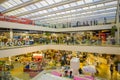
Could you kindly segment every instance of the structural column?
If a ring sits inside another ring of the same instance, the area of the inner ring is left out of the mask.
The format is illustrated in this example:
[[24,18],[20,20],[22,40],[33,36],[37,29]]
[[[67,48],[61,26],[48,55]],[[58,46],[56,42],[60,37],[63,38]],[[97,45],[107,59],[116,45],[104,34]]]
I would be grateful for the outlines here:
[[120,0],[118,0],[117,7],[116,16],[116,20],[117,32],[117,44],[120,44],[120,28],[119,17],[120,9],[120,5],[119,7]]
[[11,56],[7,57],[9,58],[9,63],[11,66]]
[[12,41],[13,37],[13,31],[14,30],[10,29],[10,38]]

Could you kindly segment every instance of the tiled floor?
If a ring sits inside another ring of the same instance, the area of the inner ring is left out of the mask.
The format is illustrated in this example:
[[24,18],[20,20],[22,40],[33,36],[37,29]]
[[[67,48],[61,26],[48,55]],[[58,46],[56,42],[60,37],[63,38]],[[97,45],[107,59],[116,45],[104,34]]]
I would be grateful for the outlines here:
[[[99,72],[99,74],[96,76],[101,77],[107,79],[107,80],[120,80],[120,77],[119,76],[120,76],[120,74],[117,73],[117,71],[114,70],[113,75],[111,76],[111,73],[109,69],[109,65],[106,64],[100,64],[100,66],[97,68]],[[112,78],[111,78],[112,77]]]
[[22,64],[18,62],[19,63],[15,63],[14,66],[14,68],[11,72],[12,75],[22,80],[30,80],[29,74],[28,74],[24,72],[23,71],[23,65]]
[[[112,78],[112,79],[111,78],[111,74],[109,70],[109,65],[105,64],[100,64],[97,69],[98,69],[99,73],[95,76],[99,77],[104,78],[107,80],[116,80],[120,80],[120,74],[118,74],[114,69],[114,72]],[[28,74],[24,72],[23,71],[23,65],[20,63],[15,63],[14,65],[14,69],[11,71],[12,75],[21,79],[22,80],[30,80],[29,74]]]

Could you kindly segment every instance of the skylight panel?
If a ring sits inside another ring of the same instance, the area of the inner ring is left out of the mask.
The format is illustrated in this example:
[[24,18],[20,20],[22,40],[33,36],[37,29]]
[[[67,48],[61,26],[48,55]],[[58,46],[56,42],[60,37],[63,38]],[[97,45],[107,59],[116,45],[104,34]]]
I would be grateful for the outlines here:
[[54,11],[58,10],[56,7],[51,9],[55,10]]
[[39,8],[43,7],[42,6],[40,2],[34,4]]
[[45,1],[41,1],[40,3],[44,6],[48,6],[48,3]]
[[91,14],[92,12],[91,10],[90,12],[86,12],[87,14]]
[[77,4],[75,3],[70,3],[71,8],[72,7],[77,6]]
[[23,2],[20,0],[12,0],[18,4],[21,4]]
[[97,10],[92,12],[94,13],[99,11],[100,12],[106,11],[106,9],[100,9],[102,10]]
[[18,5],[12,0],[7,1],[14,6]]
[[33,16],[36,14],[34,13],[30,14]]
[[90,6],[90,8],[96,8],[95,4],[94,6]]
[[47,10],[43,10],[42,13],[47,13]]
[[7,2],[5,2],[5,6],[6,5],[10,7],[13,7],[13,5]]
[[64,5],[63,4],[64,8],[69,8],[71,6],[68,4]]
[[48,15],[48,17],[51,17],[53,15]]
[[54,10],[52,9],[48,9],[48,12],[52,12]]
[[75,14],[70,15],[73,16],[75,16]]
[[4,11],[5,9],[5,7],[4,9],[1,5],[0,8],[0,12]]
[[118,9],[115,7],[111,8],[107,8],[106,10],[109,10]]
[[37,12],[40,14],[43,12],[41,11]]
[[60,10],[65,8],[62,6],[58,6],[59,11]]
[[28,17],[28,15],[23,16],[26,17]]
[[65,12],[60,13],[63,14],[65,14]]
[[49,16],[47,16],[47,15],[43,17],[45,18]]
[[78,5],[83,5],[84,3],[84,1],[82,0],[78,1],[77,2]]
[[57,14],[53,14],[50,16],[55,16]]
[[7,9],[10,7],[4,3],[0,5]]
[[41,11],[40,14],[43,14],[45,12]]
[[22,0],[23,2],[27,2],[31,0]]
[[19,13],[18,12],[16,9],[15,11],[13,11],[15,15]]
[[62,13],[56,13],[56,15],[60,15]]
[[89,9],[89,7],[84,7],[83,10]]
[[35,12],[35,15],[38,15],[39,13],[40,12]]
[[10,13],[10,15],[14,15],[14,13]]
[[54,0],[56,3],[63,1],[61,0]]
[[76,10],[71,10],[71,12],[76,12]]
[[30,17],[33,16],[32,12],[31,14],[27,15]]
[[46,0],[50,5],[56,3],[52,0]]
[[25,8],[20,8],[24,11],[29,11]]
[[19,9],[17,10],[19,14],[20,13],[22,12],[22,9]]
[[13,11],[9,13],[11,13],[11,14],[15,15],[15,13]]
[[94,1],[92,0],[85,0],[85,3],[92,3]]
[[94,13],[99,12],[101,12],[101,10],[95,10]]
[[101,7],[105,5],[103,4],[98,4],[97,7]]
[[101,1],[99,0],[94,0],[94,2]]
[[117,4],[117,1],[115,1],[111,2],[105,3],[105,5],[112,5]]
[[28,16],[29,15],[25,15],[24,17],[23,15],[23,18],[27,18]]
[[33,9],[37,9],[35,5],[31,5],[29,6]]
[[82,11],[84,9],[80,8],[78,9],[76,10],[78,11]]
[[70,11],[66,11],[66,13],[70,13]]
[[30,6],[28,6],[24,8],[28,9],[26,10],[32,10]]

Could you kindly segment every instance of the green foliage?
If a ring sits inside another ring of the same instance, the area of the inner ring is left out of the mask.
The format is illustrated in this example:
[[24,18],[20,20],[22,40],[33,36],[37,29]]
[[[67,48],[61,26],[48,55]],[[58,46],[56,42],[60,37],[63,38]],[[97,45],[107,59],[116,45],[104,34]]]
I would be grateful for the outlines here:
[[48,32],[45,33],[46,36],[50,36],[52,34]]
[[115,37],[115,33],[117,30],[117,28],[115,24],[113,27],[112,25],[111,32],[111,36]]
[[117,65],[118,65],[119,62],[120,64],[120,61],[115,61],[114,64]]

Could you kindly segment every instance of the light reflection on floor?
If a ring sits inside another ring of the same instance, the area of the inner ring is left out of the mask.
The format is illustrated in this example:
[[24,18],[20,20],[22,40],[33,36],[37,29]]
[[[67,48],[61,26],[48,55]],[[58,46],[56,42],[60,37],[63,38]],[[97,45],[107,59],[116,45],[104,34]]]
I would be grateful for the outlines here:
[[[120,80],[120,74],[119,74],[114,70],[113,76],[112,79],[111,78],[111,74],[109,69],[109,65],[105,64],[100,64],[97,69],[98,69],[99,73],[95,76],[99,77],[107,79],[107,80]],[[23,65],[20,63],[15,63],[14,65],[14,69],[11,71],[12,75],[21,79],[22,80],[30,80],[29,74],[28,74],[24,72],[23,71]],[[117,74],[118,74],[118,75],[117,76]]]

